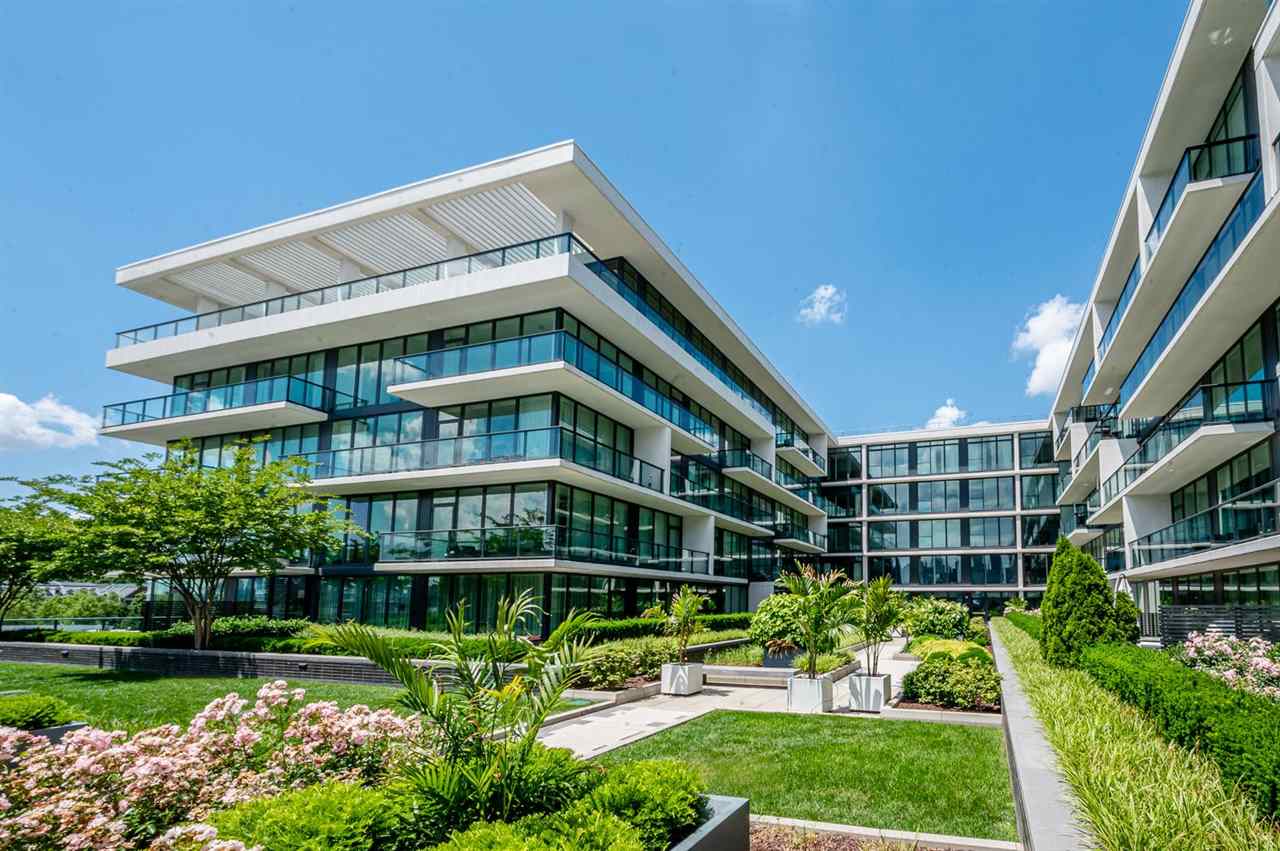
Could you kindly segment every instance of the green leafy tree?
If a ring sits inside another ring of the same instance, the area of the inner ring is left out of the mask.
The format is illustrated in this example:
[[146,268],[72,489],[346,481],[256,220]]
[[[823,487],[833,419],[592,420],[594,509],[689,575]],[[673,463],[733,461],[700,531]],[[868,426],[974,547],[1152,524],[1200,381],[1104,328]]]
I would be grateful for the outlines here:
[[884,644],[892,639],[893,631],[901,622],[903,613],[903,599],[891,589],[892,581],[889,576],[882,576],[877,579],[859,586],[854,596],[856,603],[852,625],[864,642],[864,650],[867,674],[877,676],[879,657]]
[[1141,632],[1139,624],[1140,611],[1130,594],[1124,591],[1116,591],[1113,610],[1114,620],[1114,640],[1132,644],[1139,640]]
[[798,601],[795,605],[795,632],[807,654],[807,674],[810,679],[817,679],[818,655],[855,634],[853,623],[858,602],[853,585],[840,570],[835,570],[819,573],[811,566],[802,566],[797,572],[783,574],[776,582]]
[[708,601],[707,597],[698,593],[689,585],[684,585],[672,598],[666,614],[665,632],[676,639],[680,664],[684,665],[688,663],[687,652],[689,642],[692,636],[698,629],[697,617]]
[[57,557],[73,538],[75,523],[67,515],[33,499],[22,499],[7,505],[0,505],[0,627],[11,608],[31,598],[37,584],[59,578],[65,578],[77,568],[75,562],[62,561]]
[[1041,652],[1046,661],[1064,667],[1076,667],[1084,650],[1090,646],[1112,640],[1115,634],[1115,618],[1113,596],[1102,569],[1094,559],[1061,537],[1051,565],[1045,596],[1041,609],[1043,621]]
[[183,601],[193,626],[195,649],[208,648],[215,605],[233,571],[253,571],[270,575],[290,560],[337,545],[343,533],[363,534],[343,518],[315,505],[322,497],[305,490],[309,480],[305,466],[293,459],[260,463],[250,443],[237,445],[230,465],[214,468],[202,467],[198,452],[183,444],[156,463],[157,456],[102,463],[104,474],[79,478],[57,477],[24,483],[45,503],[68,508],[78,516],[77,532],[60,554],[64,563],[86,566],[95,572],[137,581],[153,578],[163,580]]

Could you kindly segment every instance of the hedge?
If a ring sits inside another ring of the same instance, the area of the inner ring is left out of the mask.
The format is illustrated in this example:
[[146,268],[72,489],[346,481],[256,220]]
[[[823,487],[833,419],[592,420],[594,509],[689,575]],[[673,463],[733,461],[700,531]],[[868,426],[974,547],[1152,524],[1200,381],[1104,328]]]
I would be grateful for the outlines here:
[[[611,640],[652,636],[660,636],[665,634],[665,619],[640,617],[602,621],[583,630],[582,636],[591,638],[594,643]],[[733,629],[745,629],[749,627],[752,619],[751,613],[701,615],[697,619],[699,629],[707,631],[717,631]]]
[[1007,611],[1004,616],[1007,620],[1039,642],[1042,632],[1042,622],[1040,617],[1016,611]]
[[1100,685],[1116,694],[1120,699],[1143,710],[1165,739],[1187,748],[1198,750],[1216,763],[1227,783],[1236,783],[1266,816],[1274,817],[1280,808],[1280,715],[1280,703],[1235,689],[1208,674],[1187,667],[1159,651],[1119,644],[1090,647],[1082,654],[1081,667]]

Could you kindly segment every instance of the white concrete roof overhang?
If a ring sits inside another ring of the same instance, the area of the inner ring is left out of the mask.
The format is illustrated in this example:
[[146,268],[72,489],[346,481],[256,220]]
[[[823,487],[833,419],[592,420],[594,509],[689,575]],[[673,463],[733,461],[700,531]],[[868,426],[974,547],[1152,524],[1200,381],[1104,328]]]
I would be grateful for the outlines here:
[[1124,576],[1131,581],[1142,581],[1221,571],[1273,563],[1280,561],[1280,535],[1273,534],[1229,545],[1209,548],[1152,565],[1126,570]]
[[624,256],[736,364],[808,432],[829,435],[829,429],[574,142],[567,141],[429,179],[124,266],[117,270],[116,283],[187,309],[195,309],[199,296],[230,304],[252,301],[283,290],[307,289],[321,282],[336,283],[343,268],[374,275],[446,258],[449,240],[459,240],[478,252],[553,234],[560,230],[562,211],[572,221],[572,229],[602,257]]
[[321,411],[288,401],[275,401],[250,406],[145,421],[101,428],[100,435],[162,446],[173,440],[252,431],[264,431],[279,427],[321,422],[327,419],[327,415]]

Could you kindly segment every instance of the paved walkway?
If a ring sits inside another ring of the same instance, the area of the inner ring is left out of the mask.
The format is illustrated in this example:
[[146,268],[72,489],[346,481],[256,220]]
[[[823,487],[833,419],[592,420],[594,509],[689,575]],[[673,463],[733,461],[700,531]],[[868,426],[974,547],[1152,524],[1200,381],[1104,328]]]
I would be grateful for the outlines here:
[[[726,686],[705,686],[701,694],[685,697],[660,695],[598,711],[579,718],[546,727],[540,732],[539,739],[548,746],[570,748],[577,756],[585,758],[595,756],[718,709],[775,712],[786,711],[786,690],[781,688]],[[902,677],[915,667],[915,662],[894,661],[891,657],[905,644],[901,638],[882,649],[879,672],[891,674],[893,694],[899,694]],[[848,685],[843,678],[834,684],[836,714],[852,715],[848,709]]]

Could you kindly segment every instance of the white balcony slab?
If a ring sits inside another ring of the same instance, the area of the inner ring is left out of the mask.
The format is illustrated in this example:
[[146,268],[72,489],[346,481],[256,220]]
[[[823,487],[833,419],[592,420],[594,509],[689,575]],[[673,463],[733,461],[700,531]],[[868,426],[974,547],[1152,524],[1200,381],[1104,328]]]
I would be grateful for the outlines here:
[[1074,529],[1066,536],[1069,542],[1075,546],[1079,547],[1100,536],[1104,530],[1081,526]]
[[[1124,314],[1120,319],[1108,350],[1098,364],[1095,376],[1083,399],[1083,404],[1102,404],[1113,400],[1120,385],[1222,225],[1226,217],[1252,178],[1251,174],[1189,183],[1174,209],[1164,236],[1144,271]],[[1137,416],[1127,412],[1121,412],[1122,418]]]
[[1280,268],[1280,204],[1274,195],[1246,240],[1219,274],[1119,413],[1122,419],[1161,415],[1179,401],[1186,389],[1199,379],[1206,365],[1219,357],[1280,294],[1280,286],[1276,285],[1275,270]]
[[742,483],[764,495],[768,496],[785,505],[807,516],[826,516],[824,511],[773,480],[748,467],[724,467],[721,472],[726,476]]
[[278,427],[323,422],[328,418],[324,412],[288,401],[277,401],[248,406],[100,428],[101,435],[161,446],[173,440],[243,432],[266,431]]
[[384,561],[376,563],[372,569],[377,573],[408,573],[451,574],[542,572],[584,574],[624,577],[704,582],[728,585],[747,585],[747,579],[705,573],[658,570],[600,563],[566,558],[549,557],[545,558],[526,558],[462,559],[414,561]]
[[550,362],[470,374],[402,383],[389,386],[388,392],[402,399],[430,408],[509,396],[559,392],[633,428],[663,427],[672,429],[672,449],[685,454],[705,454],[715,450],[710,444],[676,426],[668,420],[563,361]]
[[1127,570],[1124,576],[1132,582],[1235,569],[1280,561],[1280,534],[1273,534],[1222,546],[1205,548],[1190,554],[1151,565]]
[[1084,503],[1088,495],[1099,486],[1100,476],[1100,446],[1104,442],[1100,440],[1073,475],[1070,481],[1060,494],[1057,501],[1058,505],[1071,505]]
[[802,450],[794,446],[778,446],[775,451],[778,457],[783,458],[800,472],[807,476],[822,477],[826,475],[826,471],[805,454]]
[[785,537],[775,538],[774,543],[782,547],[809,554],[816,554],[828,552],[827,550],[808,541],[802,539]]

